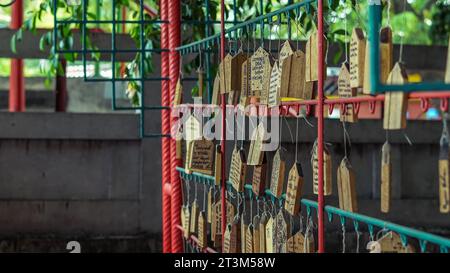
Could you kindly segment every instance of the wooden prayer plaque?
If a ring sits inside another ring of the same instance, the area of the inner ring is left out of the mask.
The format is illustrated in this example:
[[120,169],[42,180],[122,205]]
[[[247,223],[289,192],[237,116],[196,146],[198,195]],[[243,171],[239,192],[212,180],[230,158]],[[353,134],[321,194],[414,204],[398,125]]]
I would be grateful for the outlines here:
[[297,233],[289,238],[287,242],[287,252],[290,253],[313,253],[315,252],[314,245],[314,238],[311,234],[308,239],[305,240],[305,236],[300,232],[297,232]]
[[198,96],[201,98],[203,98],[204,88],[204,72],[200,67],[197,71],[198,79],[198,89],[199,87]]
[[350,45],[350,82],[351,88],[356,88],[363,87],[364,81],[365,56],[366,54],[366,41],[363,30],[360,28],[353,28],[352,35]]
[[284,180],[285,168],[285,162],[281,155],[281,151],[282,150],[278,149],[274,157],[272,167],[271,180],[270,189],[273,195],[278,198],[281,197],[283,189]]
[[445,81],[446,83],[450,83],[450,39],[449,37],[449,42],[447,58],[447,62],[445,76]]
[[390,27],[385,27],[380,30],[380,54],[381,58],[380,63],[381,72],[380,79],[382,83],[386,83],[386,82],[391,71],[393,67],[393,48],[392,31]]
[[[308,82],[314,81],[318,81],[318,66],[317,64],[319,63],[318,56],[318,35],[317,31],[314,31],[310,36],[307,42],[306,47],[305,53],[306,55],[305,80]],[[324,38],[324,52],[321,54],[325,55],[326,50],[327,46],[327,42]],[[324,72],[326,72],[326,66],[324,63]],[[324,80],[326,77],[326,73],[324,73]]]
[[276,222],[274,226],[275,232],[274,237],[275,249],[274,249],[276,253],[287,253],[287,246],[288,234],[290,234],[290,225],[287,223],[283,213],[283,210],[280,209],[276,217]]
[[[252,225],[249,225],[246,230],[246,234],[245,238],[246,238],[245,248],[245,253],[254,253],[254,248],[253,250],[254,245],[253,240],[253,230]],[[242,251],[243,252],[244,254],[244,251]]]
[[[338,78],[338,94],[340,98],[348,98],[356,96],[356,89],[351,88],[350,81],[351,76],[348,67],[347,63],[342,64]],[[357,115],[354,110],[353,104],[345,104],[346,109],[345,113],[340,112],[340,120],[343,122],[350,122],[352,123],[357,121]]]
[[228,93],[231,89],[232,76],[231,72],[232,68],[232,60],[233,56],[232,55],[228,53],[221,62],[219,70],[220,72],[220,91],[223,93]]
[[370,85],[371,70],[370,69],[370,42],[368,41],[366,41],[366,50],[365,50],[367,54],[365,55],[364,64],[364,77],[363,88],[362,93],[365,94],[369,95],[371,94]]
[[190,233],[193,234],[198,234],[198,217],[200,212],[199,207],[197,203],[197,201],[194,201],[191,206],[191,211],[190,216],[191,214],[190,221]]
[[280,50],[279,55],[279,67],[281,68],[283,64],[283,63],[288,57],[294,53],[294,47],[290,41],[288,40],[284,42]]
[[220,93],[221,95],[220,88],[220,80],[219,73],[217,73],[214,80],[213,87],[213,91],[211,100],[211,104],[215,105],[219,105],[220,103]]
[[264,212],[260,219],[259,226],[259,232],[260,238],[259,242],[260,253],[266,253],[266,228],[269,218],[268,220],[268,215],[265,213]]
[[182,86],[181,77],[179,77],[176,84],[175,93],[173,104],[175,106],[180,105],[182,100]]
[[240,253],[241,251],[241,244],[240,240],[241,238],[241,234],[240,223],[239,218],[236,218],[234,222],[231,224],[230,241],[230,253]]
[[[328,196],[332,194],[332,174],[331,176],[332,168],[332,163],[331,156],[325,144],[324,146],[323,163],[324,196]],[[312,155],[311,162],[313,170],[313,193],[318,195],[318,157],[317,146],[318,144],[316,140],[313,146],[313,150]]]
[[182,209],[182,223],[183,231],[184,229],[183,235],[185,239],[188,239],[191,233],[190,232],[190,210],[188,206],[183,206]]
[[303,174],[301,166],[299,163],[295,163],[289,172],[287,189],[286,194],[286,199],[284,205],[285,210],[292,215],[298,215],[300,208],[300,200],[302,192],[303,180]]
[[415,253],[415,251],[414,247],[409,244],[405,247],[402,243],[400,236],[396,233],[395,233],[391,231],[387,233],[382,237],[376,241],[379,243],[381,249],[381,253]]
[[297,51],[289,56],[285,61],[281,69],[282,74],[281,79],[280,89],[281,97],[300,98],[307,99],[311,99],[312,95],[312,90],[308,89],[306,93],[305,92],[306,83],[305,78],[305,54],[301,50],[297,50]]
[[198,244],[200,248],[203,248],[207,246],[207,240],[208,242],[207,235],[207,223],[205,213],[204,211],[203,211],[199,213],[198,222]]
[[233,92],[233,99],[231,104],[235,105],[239,103],[241,95],[242,89],[242,83],[241,79],[242,75],[242,69],[243,63],[247,61],[247,56],[241,51],[234,56],[233,57],[231,61],[231,81],[230,90],[228,90]]
[[192,158],[190,162],[189,170],[200,173],[211,175],[213,174],[213,165],[214,145],[213,141],[207,140],[196,140],[193,147],[192,154]]
[[224,234],[223,247],[223,253],[232,253],[230,252],[231,242],[231,225],[228,225]]
[[439,195],[440,213],[450,213],[450,197],[449,176],[450,167],[449,162],[449,148],[448,141],[446,142],[441,139],[439,158]]
[[274,228],[275,222],[273,217],[269,217],[267,222],[265,225],[265,238],[266,252],[264,253],[275,253],[276,247],[274,243],[275,236],[275,232]]
[[203,131],[202,128],[200,121],[193,115],[190,115],[187,119],[184,125],[185,135],[186,142],[187,141],[201,140]]
[[390,144],[386,141],[383,146],[382,149],[381,173],[381,212],[388,213],[390,209],[391,184],[392,165],[391,160],[391,148]]
[[[408,105],[408,98],[406,93],[399,91],[385,93],[384,109],[383,128],[386,130],[391,130],[402,129],[406,128],[406,116]],[[396,64],[392,71],[389,75],[387,82],[389,84],[404,84],[408,82],[406,71],[404,67],[401,63],[396,63]]]
[[221,185],[222,175],[222,156],[221,149],[220,145],[216,145],[215,160],[214,177],[215,175],[215,184],[216,186],[220,186]]
[[257,215],[253,218],[253,253],[261,253],[260,246],[260,217],[261,216]]
[[263,161],[261,165],[255,166],[254,167],[253,177],[252,182],[252,189],[254,193],[258,196],[266,194],[265,193],[265,188],[267,176],[267,161],[264,153],[263,157]]
[[268,107],[275,107],[279,105],[280,105],[280,85],[281,73],[278,64],[278,62],[275,62],[272,68],[269,88],[268,99]]
[[221,245],[221,239],[222,235],[221,230],[221,205],[220,200],[214,204],[213,207],[212,211],[213,213],[212,217],[211,230],[211,239],[214,243],[214,246],[217,247]]
[[232,204],[230,200],[226,200],[226,216],[227,224],[232,223],[234,223],[233,222],[235,218],[235,213],[236,213],[234,205]]
[[209,187],[207,198],[207,223],[211,224],[212,222],[213,201],[213,197],[214,193],[212,187]]
[[240,222],[241,224],[241,240],[240,238],[241,246],[241,251],[242,253],[246,253],[246,244],[247,238],[246,240],[247,233],[246,231],[248,227],[248,225],[247,225],[243,214],[242,213]]
[[244,191],[244,187],[246,170],[245,155],[243,150],[239,150],[236,146],[233,151],[231,162],[230,169],[229,179],[234,189],[239,192],[243,192]]
[[247,165],[255,166],[257,165],[261,165],[263,160],[263,154],[262,147],[265,136],[265,130],[264,125],[262,122],[253,130],[249,151],[248,156],[248,160]]
[[249,101],[250,85],[250,80],[251,74],[250,69],[251,59],[248,59],[243,62],[241,69],[241,89],[240,100],[239,104],[244,107],[248,105]]
[[337,178],[338,191],[339,201],[340,208],[352,212],[358,212],[357,200],[356,187],[354,175],[353,170],[347,158],[344,158],[341,163],[338,169]]
[[251,78],[250,96],[260,97],[260,104],[267,104],[268,92],[270,81],[270,75],[272,68],[272,63],[270,58],[270,54],[263,48],[259,47],[256,51],[251,58]]
[[279,59],[279,67],[281,71],[280,92],[280,97],[288,97],[289,87],[289,83],[291,76],[291,63],[292,59],[291,57],[294,53],[293,47],[291,43],[287,40],[283,45],[282,49],[280,50]]

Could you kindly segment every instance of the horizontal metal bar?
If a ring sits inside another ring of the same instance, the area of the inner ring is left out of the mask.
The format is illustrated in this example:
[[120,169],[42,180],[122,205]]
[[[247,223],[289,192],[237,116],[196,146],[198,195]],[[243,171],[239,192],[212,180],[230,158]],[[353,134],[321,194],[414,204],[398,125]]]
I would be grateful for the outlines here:
[[56,20],[56,24],[108,24],[112,24],[116,25],[121,24],[167,24],[170,22],[166,20],[74,20],[70,19],[72,20]]
[[[331,206],[325,206],[325,211],[332,214],[340,216],[360,222],[383,228],[411,237],[421,240],[450,248],[450,239],[428,233],[407,227],[403,226],[379,219],[367,216],[360,214],[347,211]],[[302,203],[307,206],[317,208],[317,202],[305,199],[302,199]]]
[[162,106],[153,106],[135,107],[128,107],[116,106],[112,108],[114,109],[112,110],[123,111],[127,111],[144,110],[170,110],[171,108],[172,107]]
[[149,52],[153,52],[157,53],[162,52],[170,52],[170,49],[154,49],[103,49],[84,49],[86,50],[78,49],[66,49],[62,50],[58,48],[57,53],[77,53],[82,54],[101,53],[106,53],[110,54],[113,53],[134,53]]
[[109,78],[86,78],[85,81],[88,82],[119,82],[138,81],[168,81],[171,79],[167,77],[155,77],[153,78],[113,78],[115,79]]
[[146,133],[142,134],[142,137],[145,138],[170,138],[171,136],[172,135],[162,134],[144,134]]
[[411,83],[400,85],[393,85],[379,84],[375,86],[376,93],[386,92],[393,91],[409,92],[424,91],[450,91],[450,83],[436,82],[423,82],[419,83]]

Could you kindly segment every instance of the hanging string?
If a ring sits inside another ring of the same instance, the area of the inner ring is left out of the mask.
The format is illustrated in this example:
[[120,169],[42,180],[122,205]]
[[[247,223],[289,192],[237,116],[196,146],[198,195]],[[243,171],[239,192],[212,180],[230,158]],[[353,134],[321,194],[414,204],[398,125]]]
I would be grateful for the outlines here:
[[268,52],[269,50],[269,55],[273,57],[272,54],[272,31],[273,23],[271,23],[273,22],[269,23],[269,48]]
[[347,158],[347,147],[346,132],[345,121],[342,122],[343,129],[344,145],[344,158]]
[[390,24],[390,18],[391,4],[391,0],[388,0],[387,13],[387,20],[386,22],[388,27],[392,26]]
[[[405,32],[404,30],[400,32],[400,44],[399,61],[397,62],[402,63],[403,59],[403,52],[404,40]],[[407,0],[404,0],[404,4],[402,16],[403,16],[403,28],[405,29],[407,24],[406,19],[405,12],[406,10]]]
[[206,198],[207,200],[206,191],[207,193],[206,188],[206,184],[203,184],[203,194],[204,192],[203,197],[203,211],[207,210],[206,209]]
[[194,195],[194,201],[198,200],[197,199],[197,183],[194,183],[194,192],[195,190]]
[[357,239],[356,253],[359,253],[360,243],[360,233],[357,229],[356,231]]
[[296,128],[295,145],[295,163],[299,162],[298,161],[298,137],[299,121],[298,121],[299,119],[297,115],[296,120]]
[[279,53],[280,53],[281,45],[281,33],[280,35],[281,27],[281,13],[279,16],[279,19],[277,23],[277,28],[278,44],[278,59],[280,58]]
[[342,224],[342,233],[343,231],[342,246],[343,246],[342,253],[345,253],[346,246],[345,241],[346,230],[345,229],[345,224]]

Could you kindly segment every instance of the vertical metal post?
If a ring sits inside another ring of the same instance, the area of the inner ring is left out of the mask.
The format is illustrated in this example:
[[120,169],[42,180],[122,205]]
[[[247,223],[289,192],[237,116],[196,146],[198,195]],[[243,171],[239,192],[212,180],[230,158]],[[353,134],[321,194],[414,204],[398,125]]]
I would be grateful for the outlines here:
[[58,112],[66,112],[68,98],[67,87],[66,69],[67,61],[64,59],[60,59],[59,62],[62,67],[63,75],[57,74],[56,78],[55,99],[55,111]]
[[[226,98],[224,92],[221,96],[221,107],[222,111],[221,134],[222,137],[221,142],[221,159],[222,163],[221,170],[221,207],[222,239],[224,239],[226,227],[226,165]],[[221,24],[220,25],[221,30],[220,43],[220,58],[222,62],[225,57],[225,13],[224,15],[225,7],[224,0],[221,0],[220,17]],[[222,250],[223,252],[223,245]]]
[[[180,0],[168,0],[169,32],[169,46],[170,50],[169,59],[170,95],[170,104],[172,107],[175,95],[176,84],[179,77],[180,59],[180,54],[175,49],[180,46],[181,41],[180,28],[181,24],[180,11]],[[181,223],[180,216],[182,202],[181,189],[181,182],[176,167],[181,165],[181,161],[176,159],[176,143],[175,138],[171,137],[170,142],[171,172],[171,186],[172,190],[171,201],[171,236],[172,252],[179,253],[183,251],[183,246],[181,238],[181,233],[177,226]],[[177,118],[172,114],[170,118],[171,124],[172,129],[177,122]],[[175,132],[171,131],[173,137]]]
[[[163,137],[161,140],[162,144],[161,148],[162,160],[162,225],[163,253],[167,253],[171,252],[171,197],[164,190],[166,184],[170,185],[171,177],[171,170],[170,139]],[[170,86],[168,81],[163,80],[161,83],[161,106],[166,107],[170,105],[170,99],[169,94],[170,90]],[[163,135],[170,135],[170,112],[162,109],[161,114],[161,127]],[[161,74],[163,78],[168,77],[169,73],[169,65],[168,52],[162,51],[161,54]],[[161,23],[161,48],[165,49],[169,48],[168,33],[168,23]],[[167,0],[161,0],[160,3],[161,21],[167,21],[168,17],[168,11]]]
[[370,66],[369,64],[370,70],[370,90],[371,94],[375,94],[377,90],[377,87],[380,81],[379,70],[380,72],[379,61],[379,44],[378,42],[381,23],[381,14],[382,10],[381,7],[381,3],[374,3],[377,1],[369,3],[369,35],[368,39],[370,50]]
[[[10,77],[9,100],[9,112],[21,112],[25,111],[26,106],[25,99],[25,90],[24,75],[23,66],[24,64],[23,59],[16,58],[11,60],[11,73]],[[12,10],[10,28],[14,30],[20,29],[23,23],[23,0],[17,0],[11,7]]]
[[318,98],[317,96],[318,104],[318,127],[317,131],[318,135],[318,253],[324,253],[324,201],[323,160],[323,147],[324,143],[323,139],[324,133],[323,119],[324,113],[323,107],[324,99],[323,89],[324,81],[324,41],[323,18],[323,0],[317,0],[318,4],[318,56]]

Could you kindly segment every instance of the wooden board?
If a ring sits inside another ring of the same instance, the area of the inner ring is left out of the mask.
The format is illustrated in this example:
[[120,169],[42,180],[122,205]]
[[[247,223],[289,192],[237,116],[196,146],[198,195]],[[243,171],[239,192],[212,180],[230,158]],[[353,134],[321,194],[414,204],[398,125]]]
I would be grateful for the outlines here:
[[274,228],[275,229],[274,238],[275,249],[274,249],[276,253],[287,253],[287,246],[288,234],[290,234],[290,225],[286,220],[284,216],[283,210],[280,209],[275,219],[275,223]]
[[192,151],[192,159],[189,160],[190,164],[188,170],[209,175],[213,175],[213,159],[215,147],[213,141],[207,140],[195,140]]
[[273,66],[271,71],[271,75],[269,87],[268,100],[268,107],[276,107],[280,105],[281,98],[280,97],[280,88],[281,72],[278,65],[278,62],[275,62]]
[[215,105],[219,105],[220,103],[220,93],[221,95],[220,88],[220,78],[219,73],[217,73],[214,80],[213,87],[213,91],[211,100],[211,104]]
[[223,245],[223,253],[231,253],[231,225],[228,225],[226,229],[224,234]]
[[207,240],[208,242],[207,233],[207,223],[206,218],[205,211],[201,211],[199,214],[198,219],[198,244],[200,248],[204,248],[207,247]]
[[241,72],[241,89],[240,100],[239,104],[244,107],[248,105],[249,101],[250,87],[251,67],[251,60],[249,57],[247,60],[242,63]]
[[344,158],[341,163],[338,169],[337,178],[338,189],[339,201],[340,208],[352,212],[357,212],[358,210],[357,202],[356,185],[353,170],[347,158]]
[[257,165],[261,165],[263,160],[263,153],[262,149],[266,131],[264,127],[264,123],[262,121],[253,131],[249,149],[247,165],[255,166]]
[[181,77],[179,77],[176,84],[175,93],[173,103],[174,106],[180,105],[182,100],[182,92],[183,92],[182,88],[182,84]]
[[288,97],[292,98],[311,99],[312,94],[304,91],[306,82],[305,80],[306,66],[306,57],[304,51],[298,50],[291,56],[290,69],[290,73],[289,86]]
[[367,41],[366,44],[366,50],[365,50],[367,54],[365,55],[364,66],[364,80],[363,85],[362,94],[370,95],[371,94],[370,85],[371,70],[370,69],[370,41]]
[[259,229],[260,241],[259,239],[260,244],[259,245],[260,249],[260,253],[266,253],[266,228],[269,218],[267,214],[265,213],[263,213],[260,219],[259,225]]
[[[245,249],[245,253],[254,253],[253,230],[253,229],[252,225],[249,225],[246,230],[246,234],[245,239],[246,237]],[[243,250],[242,252],[244,252]]]
[[[323,163],[323,167],[324,193],[325,196],[328,196],[332,194],[332,174],[331,176],[332,168],[332,162],[331,155],[328,150],[328,148],[324,145]],[[318,164],[317,139],[313,146],[312,156],[311,160],[311,164],[313,169],[313,193],[318,195]]]
[[353,28],[352,35],[350,45],[350,82],[351,88],[358,88],[363,87],[364,81],[365,62],[366,48],[366,41],[363,30],[360,28]]
[[382,236],[379,240],[378,238],[377,242],[380,246],[381,253],[415,253],[415,249],[409,243],[405,248],[402,243],[400,236],[396,233],[391,231]]
[[231,61],[231,69],[230,73],[231,77],[230,90],[228,91],[233,93],[233,99],[232,99],[230,104],[231,104],[235,105],[239,103],[241,97],[242,87],[242,70],[243,64],[247,59],[247,55],[240,51],[235,55],[233,57]]
[[191,206],[190,219],[190,233],[193,234],[198,234],[198,217],[200,212],[198,204],[196,200],[194,200]]
[[450,36],[449,38],[447,59],[447,62],[445,76],[445,81],[446,83],[450,83]]
[[[356,88],[351,88],[350,81],[350,74],[348,64],[343,63],[340,69],[338,80],[338,94],[340,98],[350,98],[356,96]],[[357,121],[357,115],[354,110],[353,104],[345,104],[345,109],[346,107],[345,113],[340,112],[340,120],[343,122],[348,122],[353,123]]]
[[241,241],[240,243],[241,237],[241,229],[239,217],[235,219],[235,221],[231,224],[230,241],[230,253],[240,253],[241,251]]
[[302,193],[303,181],[303,172],[300,163],[295,163],[289,172],[285,204],[284,202],[284,207],[287,212],[292,215],[297,215],[300,210],[300,201]]
[[267,176],[267,161],[264,152],[263,157],[263,161],[261,165],[254,166],[253,176],[252,181],[252,189],[255,195],[260,196],[265,194],[265,188]]
[[291,76],[291,71],[290,73],[291,65],[292,57],[291,57],[294,53],[293,47],[291,43],[287,40],[283,45],[280,51],[279,58],[279,65],[281,77],[280,84],[280,97],[288,97],[289,87],[289,83]]
[[213,206],[214,192],[212,187],[210,186],[208,191],[207,200],[207,214],[206,212],[207,218],[207,223],[210,224],[212,223],[212,216]]
[[270,54],[263,48],[259,47],[256,51],[251,58],[251,78],[250,96],[252,96],[260,98],[260,104],[267,104],[269,84],[270,84],[270,75],[272,68],[272,62],[270,58]]
[[245,155],[243,150],[239,150],[236,146],[233,151],[232,156],[230,168],[229,179],[234,189],[239,192],[243,192],[245,190],[244,189],[246,170]]
[[[391,130],[406,129],[406,117],[408,102],[407,94],[401,91],[395,92],[386,92],[385,95],[384,107],[383,128],[386,130]],[[401,63],[396,63],[393,69],[389,75],[387,82],[389,84],[403,84],[407,83],[407,76],[406,71],[404,67]]]
[[253,253],[261,253],[260,246],[260,217],[261,216],[257,215],[253,218]]
[[240,238],[241,246],[241,251],[242,253],[246,253],[246,246],[247,240],[246,235],[247,237],[247,231],[248,225],[245,220],[244,216],[242,213],[240,222],[241,224],[241,240]]
[[392,31],[390,27],[385,27],[380,30],[380,57],[381,55],[380,64],[380,71],[381,69],[380,77],[380,81],[385,84],[391,71],[393,67],[393,46]]
[[275,231],[274,224],[275,226],[275,221],[273,217],[269,217],[267,222],[265,225],[265,253],[275,253],[276,248],[275,247],[274,241],[275,237]]
[[280,50],[278,60],[279,58],[279,65],[280,69],[282,67],[284,62],[288,57],[294,53],[294,47],[291,42],[291,41],[288,40],[284,42]]
[[383,146],[382,149],[381,172],[381,196],[380,194],[381,202],[381,212],[388,213],[390,209],[391,184],[392,169],[391,156],[391,148],[390,144],[386,141]]
[[216,145],[215,158],[215,166],[214,170],[215,184],[216,186],[220,186],[221,185],[222,175],[222,156],[221,147],[220,145]]
[[[305,80],[308,82],[314,81],[318,81],[318,66],[317,64],[319,63],[318,56],[318,35],[317,31],[314,31],[310,36],[307,42],[306,47],[305,53],[306,55]],[[327,46],[327,42],[324,38],[324,44],[323,49],[325,51],[321,54],[325,55],[326,50]],[[324,63],[324,76],[326,79],[326,66]]]
[[190,210],[189,206],[183,206],[182,209],[182,223],[183,231],[184,229],[183,235],[185,239],[188,239],[191,233],[190,230]]
[[311,234],[308,239],[305,239],[305,237],[301,232],[297,232],[297,233],[289,238],[287,242],[287,252],[290,253],[315,253],[314,238]]
[[186,141],[202,140],[202,133],[203,132],[202,128],[201,123],[194,115],[190,115],[186,120],[184,125],[185,137]]
[[450,168],[449,161],[450,163],[449,156],[449,147],[448,142],[441,139],[439,157],[439,161],[438,165],[439,171],[439,208],[441,213],[450,213],[450,190],[449,181],[450,179],[449,174]]
[[272,168],[270,187],[270,189],[273,195],[278,198],[281,197],[283,190],[284,181],[285,167],[285,162],[281,154],[281,150],[279,149],[278,148],[273,159]]

